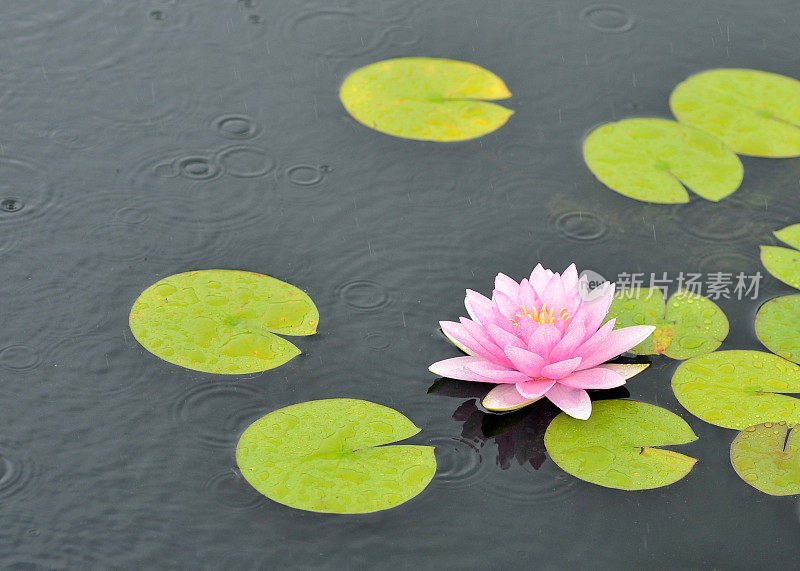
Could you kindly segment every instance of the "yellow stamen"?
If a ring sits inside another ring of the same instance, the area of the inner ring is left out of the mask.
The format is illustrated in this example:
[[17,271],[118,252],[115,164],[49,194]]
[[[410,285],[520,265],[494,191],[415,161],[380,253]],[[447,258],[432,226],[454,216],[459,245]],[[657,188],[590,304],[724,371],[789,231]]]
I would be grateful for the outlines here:
[[[541,324],[549,323],[554,324],[556,320],[561,320],[568,321],[571,317],[566,307],[562,308],[556,317],[553,309],[548,309],[545,303],[538,310],[535,306],[529,309],[525,306],[521,306],[521,313],[517,313],[515,317],[520,319],[527,318],[531,319],[535,322]],[[510,320],[516,328],[520,325],[515,319],[511,318]]]

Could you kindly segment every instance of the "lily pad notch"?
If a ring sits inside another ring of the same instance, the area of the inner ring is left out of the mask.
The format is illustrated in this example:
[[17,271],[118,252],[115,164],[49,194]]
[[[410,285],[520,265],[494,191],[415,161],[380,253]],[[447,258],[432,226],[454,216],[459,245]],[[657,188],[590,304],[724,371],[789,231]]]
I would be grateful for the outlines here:
[[800,366],[770,353],[748,350],[731,350],[714,352],[689,359],[679,366],[672,377],[672,387],[678,401],[693,415],[711,424],[727,428],[741,430],[759,423],[785,421],[793,425],[800,422],[800,400],[789,395],[800,393]]
[[656,118],[633,118],[605,124],[591,131],[584,142],[583,155],[588,168],[600,182],[622,195],[640,201],[665,204],[688,203],[690,197],[687,188],[707,200],[716,202],[728,196],[737,190],[743,179],[743,166],[737,155],[720,140],[704,131],[669,120]]
[[444,142],[467,140],[482,136],[503,126],[514,111],[490,101],[507,99],[512,96],[502,79],[486,69],[468,62],[437,58],[409,57],[384,60],[363,67],[351,73],[340,88],[340,98],[347,112],[365,126],[386,134],[409,139]]
[[668,485],[680,480],[690,472],[697,459],[673,451],[657,447],[685,444],[698,439],[691,428],[682,418],[663,408],[635,401],[615,399],[595,402],[593,412],[589,420],[579,420],[562,413],[551,422],[545,434],[545,446],[553,461],[565,471],[578,478],[601,486],[629,491],[651,489]]
[[731,463],[738,475],[746,482],[760,491],[770,495],[780,496],[800,494],[800,431],[783,421],[768,422],[749,427],[740,432],[731,444],[730,453]]
[[800,156],[800,81],[783,75],[752,69],[723,68],[704,71],[690,77],[675,87],[670,97],[670,109],[681,123],[702,129],[718,137],[739,154],[759,157],[784,158]]
[[266,275],[243,271],[214,269],[193,271],[172,275],[148,287],[134,302],[129,318],[130,329],[137,340],[145,349],[168,362],[193,370],[222,374],[244,374],[263,371],[279,366],[301,353],[296,346],[278,335],[311,335],[316,332],[319,321],[319,312],[310,297],[297,287]]
[[304,402],[276,410],[257,420],[246,429],[239,440],[236,451],[237,463],[245,479],[258,491],[270,499],[293,508],[316,512],[346,514],[370,513],[395,507],[423,492],[437,471],[433,446],[394,444],[421,432],[410,420],[396,410],[363,400],[341,398]]
[[616,318],[617,326],[653,325],[657,328],[650,337],[631,350],[640,355],[663,354],[671,358],[682,360],[716,350],[728,335],[729,323],[723,311],[711,300],[684,289],[677,291],[665,302],[663,293],[660,288],[637,288],[618,291],[608,313],[608,318]]

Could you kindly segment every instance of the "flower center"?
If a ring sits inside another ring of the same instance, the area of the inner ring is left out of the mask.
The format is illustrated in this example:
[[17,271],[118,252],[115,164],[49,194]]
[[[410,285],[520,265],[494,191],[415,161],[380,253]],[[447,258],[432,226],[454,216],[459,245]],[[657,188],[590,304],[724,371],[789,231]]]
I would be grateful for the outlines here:
[[530,310],[525,306],[521,306],[521,313],[517,313],[514,318],[510,318],[511,323],[516,327],[520,326],[518,320],[526,319],[530,319],[539,324],[546,324],[544,323],[554,324],[556,320],[569,320],[571,316],[566,308],[561,308],[557,315],[552,308],[548,309],[545,302],[538,310],[535,306]]

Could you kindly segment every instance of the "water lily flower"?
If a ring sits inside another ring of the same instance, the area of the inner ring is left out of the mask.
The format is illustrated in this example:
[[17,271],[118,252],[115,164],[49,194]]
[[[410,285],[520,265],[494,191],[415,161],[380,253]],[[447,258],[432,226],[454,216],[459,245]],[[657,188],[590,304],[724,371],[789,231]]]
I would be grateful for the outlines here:
[[606,389],[622,386],[631,375],[625,368],[603,363],[627,351],[647,338],[656,328],[646,325],[614,329],[616,319],[603,323],[613,300],[615,285],[607,281],[590,292],[587,279],[578,275],[575,265],[570,265],[561,275],[543,267],[539,263],[528,278],[519,283],[502,273],[497,275],[491,299],[467,289],[465,305],[470,318],[460,318],[460,322],[442,321],[440,325],[446,336],[469,356],[446,359],[430,365],[430,372],[449,378],[497,384],[484,401],[496,403],[494,410],[511,410],[545,397],[570,416],[586,420],[591,415],[591,402],[586,389]]

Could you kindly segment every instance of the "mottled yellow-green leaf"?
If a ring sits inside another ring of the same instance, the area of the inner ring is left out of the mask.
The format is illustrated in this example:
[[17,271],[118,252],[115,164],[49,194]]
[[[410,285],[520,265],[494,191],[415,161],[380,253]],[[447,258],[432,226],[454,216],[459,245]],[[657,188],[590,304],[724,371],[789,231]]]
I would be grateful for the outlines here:
[[670,108],[680,122],[702,129],[720,138],[739,154],[766,157],[789,157],[800,156],[800,82],[788,77],[763,71],[744,69],[715,69],[696,74],[678,85],[673,91],[670,98]]
[[689,412],[708,423],[739,430],[764,422],[777,422],[783,420],[794,424],[800,421],[800,400],[787,395],[800,393],[800,366],[770,353],[746,350],[716,352],[692,358],[680,365],[672,378],[672,386],[676,397]]
[[767,302],[760,307],[756,316],[755,325],[756,334],[762,343],[771,351],[789,360],[800,363],[800,294],[775,298]]
[[731,444],[730,453],[731,462],[738,475],[746,482],[755,488],[767,494],[778,496],[800,494],[800,432],[788,426],[784,420],[776,423],[769,422],[749,427],[740,432]]
[[761,246],[760,252],[762,263],[768,272],[775,277],[785,283],[793,287],[800,289],[800,251],[792,249],[774,246]]
[[654,447],[683,444],[697,440],[696,435],[683,419],[667,410],[653,405],[627,400],[604,400],[594,402],[592,414],[588,420],[579,420],[562,413],[551,422],[545,434],[545,446],[553,461],[568,473],[583,480],[606,487],[627,490],[651,489],[672,484],[687,475],[697,460],[673,451]]
[[685,290],[680,290],[674,294],[665,302],[662,291],[658,288],[637,288],[630,290],[621,290],[616,294],[606,319],[617,318],[616,327],[627,327],[637,325],[652,325],[657,327],[650,337],[631,350],[639,355],[656,354],[664,354],[671,358],[681,360],[714,351],[728,335],[729,324],[725,315],[717,305],[708,299]]
[[703,131],[668,120],[652,118],[638,118],[605,124],[592,131],[584,143],[583,150],[584,160],[591,171],[603,184],[623,195],[637,200],[656,203],[686,203],[689,199],[687,188],[708,200],[718,201],[736,191],[743,177],[743,167],[735,153],[718,139]]
[[800,224],[794,224],[773,233],[778,239],[796,249],[800,249]]
[[445,59],[411,57],[385,60],[368,65],[355,71],[346,78],[340,90],[340,98],[348,112],[361,123],[380,132],[404,138],[435,141],[460,141],[474,138],[496,130],[506,123],[513,111],[488,101],[510,98],[511,94],[503,81],[493,73],[472,63]]
[[266,275],[234,270],[201,270],[172,275],[157,282],[145,290],[134,303],[129,318],[131,330],[137,340],[149,351],[168,362],[199,371],[228,374],[250,373],[277,367],[301,353],[294,345],[274,334],[309,335],[315,333],[319,318],[318,310],[307,294],[296,287]]
[[348,514],[373,512],[392,508],[414,497],[427,487],[437,470],[433,446],[395,445],[385,446],[417,434],[419,430],[409,419],[393,409],[367,401],[351,399],[330,399],[305,402],[279,409],[261,418],[248,427],[240,438],[236,451],[237,463],[244,477],[255,489],[272,500],[297,509],[318,512]]

